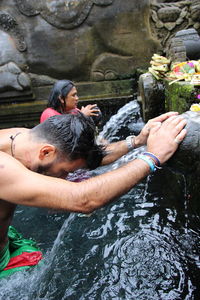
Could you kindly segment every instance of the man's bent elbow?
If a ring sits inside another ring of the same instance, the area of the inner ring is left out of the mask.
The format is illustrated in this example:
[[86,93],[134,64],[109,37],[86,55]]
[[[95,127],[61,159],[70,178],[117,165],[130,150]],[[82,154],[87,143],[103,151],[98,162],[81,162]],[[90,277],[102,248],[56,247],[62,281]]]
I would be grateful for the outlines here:
[[83,200],[82,199],[81,204],[77,205],[80,207],[78,207],[78,211],[85,214],[89,214],[93,212],[94,211],[99,208],[95,203],[94,201],[90,200]]

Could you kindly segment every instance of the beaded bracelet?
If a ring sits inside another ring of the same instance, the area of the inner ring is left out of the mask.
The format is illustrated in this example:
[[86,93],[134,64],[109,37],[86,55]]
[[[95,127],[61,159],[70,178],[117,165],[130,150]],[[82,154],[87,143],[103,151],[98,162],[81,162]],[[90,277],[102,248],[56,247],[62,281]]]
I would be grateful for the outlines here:
[[155,162],[158,168],[159,167],[161,166],[160,159],[159,161],[158,157],[156,157],[153,153],[149,152],[144,152],[143,155],[146,155],[152,158]]
[[155,172],[157,169],[155,164],[151,158],[150,158],[146,155],[140,154],[142,155],[140,155],[136,158],[141,159],[144,161],[149,165],[150,169],[151,172]]
[[127,146],[129,151],[133,149],[134,149],[135,143],[135,135],[130,135],[132,136],[128,136],[125,141],[126,141]]

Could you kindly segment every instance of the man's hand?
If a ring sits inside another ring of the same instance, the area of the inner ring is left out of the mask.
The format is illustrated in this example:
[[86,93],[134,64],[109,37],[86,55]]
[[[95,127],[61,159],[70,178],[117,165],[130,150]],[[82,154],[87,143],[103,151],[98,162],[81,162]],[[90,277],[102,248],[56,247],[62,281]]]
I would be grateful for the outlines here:
[[178,112],[168,112],[164,114],[163,114],[148,121],[143,128],[138,136],[135,137],[135,147],[139,147],[143,145],[146,145],[149,134],[151,129],[152,129],[155,127],[161,126],[161,123],[165,121],[167,119],[172,116],[174,116],[178,115]]
[[149,135],[147,142],[147,151],[151,152],[152,153],[158,157],[161,163],[161,164],[168,160],[174,153],[177,150],[178,146],[182,141],[186,135],[187,132],[185,128],[184,128],[187,122],[182,116],[171,115],[173,116],[169,116],[161,125],[154,126],[152,129],[151,127]]

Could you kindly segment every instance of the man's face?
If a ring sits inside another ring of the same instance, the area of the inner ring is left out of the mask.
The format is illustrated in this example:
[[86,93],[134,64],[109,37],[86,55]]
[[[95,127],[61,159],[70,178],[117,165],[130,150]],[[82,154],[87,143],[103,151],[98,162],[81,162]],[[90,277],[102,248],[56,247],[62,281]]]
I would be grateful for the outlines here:
[[68,174],[69,173],[73,172],[78,169],[81,169],[85,167],[85,160],[83,159],[79,159],[72,161],[65,160],[61,161],[62,160],[58,161],[57,159],[52,162],[53,163],[43,164],[39,164],[32,170],[34,171],[41,174],[54,177],[61,178],[66,178]]

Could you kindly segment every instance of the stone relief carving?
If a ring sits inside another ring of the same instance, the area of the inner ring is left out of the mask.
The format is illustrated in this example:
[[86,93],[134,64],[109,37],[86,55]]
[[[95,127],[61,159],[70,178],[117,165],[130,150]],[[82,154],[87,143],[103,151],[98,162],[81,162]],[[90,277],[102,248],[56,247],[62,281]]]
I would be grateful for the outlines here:
[[[27,56],[19,57],[18,52],[23,52],[27,50],[25,38],[22,34],[26,31],[21,27],[20,18],[13,12],[15,16],[14,18],[8,11],[0,10],[0,35],[1,47],[3,47],[0,54],[0,71],[1,75],[0,84],[0,91],[7,91],[11,90],[22,91],[28,87],[30,88],[30,76],[23,72],[22,73],[21,67],[23,64],[23,70],[28,69],[27,63]],[[52,1],[42,0],[38,1],[22,0],[13,0],[19,12],[28,17],[39,15],[54,27],[61,28],[64,30],[76,27],[82,24],[89,14],[93,5],[102,6],[107,6],[112,4],[114,0],[66,0]],[[38,80],[42,75],[44,74],[38,74]],[[27,19],[27,28],[29,27],[29,23]],[[11,57],[15,58],[13,63]],[[34,48],[36,52],[40,50]],[[27,54],[31,55],[30,50]]]
[[0,93],[9,89],[14,90],[21,91],[25,89],[30,88],[30,81],[29,76],[25,73],[13,62],[10,62],[6,64],[1,66],[0,67],[0,78],[1,76],[0,85]]
[[[139,56],[132,49],[137,42],[137,48],[145,49],[139,45],[140,41],[140,36],[135,43],[134,34],[138,35],[140,33],[133,33],[133,28],[135,28],[135,19],[139,18],[139,22],[145,27],[147,22],[143,15],[149,12],[149,0],[142,0],[138,5],[136,0],[131,3],[111,0],[61,0],[57,1],[49,0],[40,0],[36,1],[26,0],[12,0],[17,6],[16,20],[22,19],[26,26],[26,38],[29,48],[24,58],[27,60],[30,72],[40,75],[52,76],[54,72],[59,75],[76,73],[77,67],[81,66],[83,74],[81,80],[91,80],[95,81],[116,79],[131,73],[135,63],[138,63]],[[84,27],[84,31],[79,25],[84,22],[91,10],[93,5],[102,6],[108,6],[113,4],[113,12],[109,11],[105,27],[102,23],[104,16],[92,16],[91,26]],[[45,43],[45,49],[49,49],[49,56],[54,57],[50,65],[42,44]],[[151,45],[148,49],[151,49],[157,45],[154,41],[150,41]],[[24,16],[31,17],[38,15],[36,23],[34,18],[24,19]],[[62,47],[60,47],[58,52],[56,47],[58,43],[62,43]],[[143,13],[138,15],[137,4]],[[8,62],[4,54],[4,60],[0,64]],[[45,34],[44,39],[41,39],[41,31]],[[31,28],[37,24],[37,31]],[[18,25],[15,19],[15,32]],[[43,22],[42,18],[46,20],[49,24]],[[62,29],[55,34],[57,28]],[[115,22],[114,27],[112,21],[113,17]],[[20,65],[16,58],[15,63]],[[121,13],[124,9],[125,4],[125,13]],[[11,35],[12,31],[7,31]],[[146,35],[148,40],[148,30]],[[67,46],[70,41],[70,47]],[[70,29],[74,29],[73,33]],[[41,73],[45,70],[45,74]],[[40,60],[38,63],[38,56]]]
[[21,13],[27,16],[31,16],[39,14],[49,23],[54,26],[58,28],[65,29],[71,29],[76,27],[82,24],[88,16],[91,10],[93,5],[106,6],[112,4],[114,0],[57,0],[59,1],[51,0],[48,1],[44,0],[37,1],[27,0],[15,0],[17,6]]
[[110,80],[114,80],[121,77],[119,75],[131,73],[133,66],[133,57],[131,56],[125,57],[127,56],[122,56],[109,53],[104,53],[100,55],[99,56],[94,62],[91,69],[91,80],[93,81]]
[[[35,7],[33,3],[33,1],[25,0],[14,0],[18,8],[21,13],[27,16],[33,16],[39,14],[39,12]],[[37,2],[39,2],[38,0]]]
[[12,17],[9,13],[2,11],[0,11],[0,29],[4,31],[9,33],[15,40],[16,44],[16,48],[21,52],[25,51],[27,48],[25,40],[21,29],[20,28],[19,24],[17,22],[14,17]]
[[151,14],[150,21],[153,35],[160,41],[161,45],[165,48],[168,44],[170,38],[174,36],[176,32],[182,29],[186,29],[191,27],[195,28],[200,33],[200,4],[199,0],[186,0],[184,1],[164,1],[157,3],[154,1],[152,1],[151,6]]
[[[152,52],[158,50],[160,41],[162,48],[166,49],[170,39],[180,30],[193,26],[200,30],[200,7],[199,0],[166,1],[152,0],[131,1],[107,0],[40,0],[36,1],[28,0],[9,0],[16,4],[12,10],[14,17],[6,11],[0,11],[0,29],[10,35],[14,53],[28,50],[22,58],[18,59],[16,54],[13,59],[8,56],[7,46],[2,41],[1,45],[5,48],[4,53],[0,57],[0,65],[13,61],[23,70],[22,64],[28,64],[29,72],[40,76],[44,75],[53,77],[60,76],[65,76],[77,81],[89,81],[112,80],[128,76],[133,73],[134,68],[144,64],[150,59]],[[105,6],[114,5],[105,13],[106,17],[92,14],[90,20],[86,20],[94,5],[99,6]],[[23,36],[24,31],[20,24],[26,24],[26,37]],[[144,38],[141,37],[141,28],[143,29]],[[43,49],[48,49],[48,57]],[[0,30],[0,42],[2,35]],[[16,43],[15,49],[13,39]],[[29,46],[27,50],[26,41]],[[35,31],[33,26],[37,27]]]

